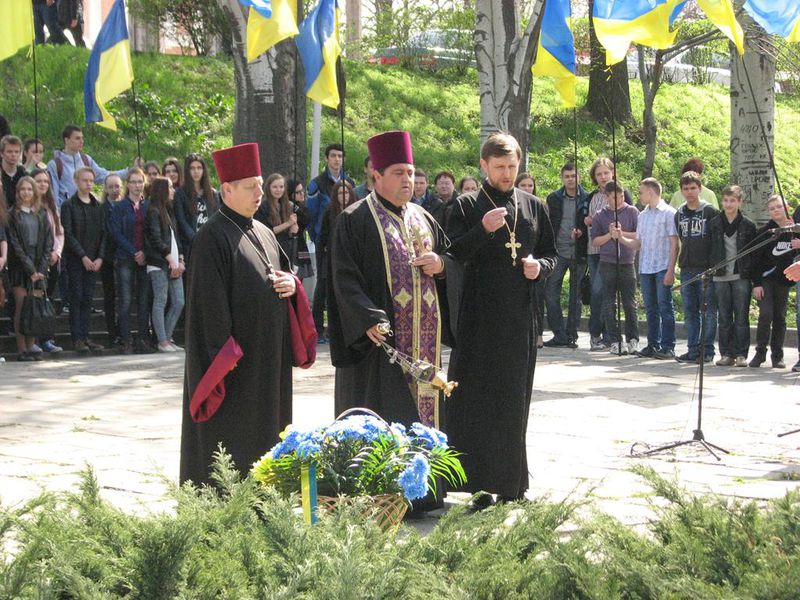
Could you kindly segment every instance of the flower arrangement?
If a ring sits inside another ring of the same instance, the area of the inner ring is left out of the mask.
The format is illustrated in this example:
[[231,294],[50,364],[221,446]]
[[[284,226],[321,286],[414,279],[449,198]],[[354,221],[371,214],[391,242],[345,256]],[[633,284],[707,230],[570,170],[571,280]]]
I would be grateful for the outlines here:
[[306,430],[297,429],[290,425],[281,435],[281,441],[252,466],[253,478],[265,485],[274,486],[285,496],[300,491],[301,469],[303,465],[315,463],[318,493],[322,496],[374,496],[400,493],[408,501],[422,498],[430,491],[437,494],[437,481],[439,477],[455,487],[462,484],[467,480],[457,454],[449,445],[446,435],[437,429],[414,423],[409,428],[397,423],[388,424],[377,416],[367,415],[352,415],[333,422],[330,426]]

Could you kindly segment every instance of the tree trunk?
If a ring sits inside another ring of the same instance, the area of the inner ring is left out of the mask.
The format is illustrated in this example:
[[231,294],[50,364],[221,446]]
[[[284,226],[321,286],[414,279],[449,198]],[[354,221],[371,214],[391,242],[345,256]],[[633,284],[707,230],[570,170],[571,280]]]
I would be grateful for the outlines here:
[[[279,43],[253,62],[247,63],[246,46],[247,10],[237,0],[217,0],[231,23],[236,101],[233,134],[233,143],[255,142],[259,143],[262,172],[265,178],[269,173],[278,172],[291,178],[306,179],[306,99],[303,89],[303,78],[301,65],[294,42],[290,39]],[[298,2],[298,8],[302,10],[302,2]]]
[[[605,50],[596,36],[592,18],[589,19],[590,46],[591,55],[589,89],[586,106],[593,118],[598,121],[614,122],[624,124],[632,121],[632,115],[627,68],[625,60],[610,68],[606,67]],[[589,14],[592,14],[593,0],[589,6]]]
[[481,142],[485,141],[489,134],[498,131],[508,131],[518,140],[523,152],[521,168],[526,170],[530,131],[531,86],[532,82],[531,68],[535,55],[544,0],[537,0],[533,7],[528,26],[521,34],[518,9],[515,0],[476,0],[475,47],[479,81],[481,116]]
[[346,46],[348,53],[348,58],[355,60],[361,60],[361,54],[362,29],[361,20],[361,0],[346,0]]
[[664,51],[657,51],[652,68],[648,68],[645,59],[645,52],[643,46],[638,46],[639,77],[642,85],[644,102],[643,117],[643,127],[645,143],[645,158],[642,171],[642,177],[651,177],[653,172],[657,141],[657,126],[654,111],[654,103],[661,81],[664,58]]
[[[770,47],[769,35],[743,11],[736,14],[746,32],[746,54],[740,58],[734,46],[730,44],[731,60],[731,129],[730,152],[732,181],[742,187],[744,198],[743,213],[759,224],[769,220],[766,204],[769,196],[773,194],[775,181],[769,157],[774,150],[774,119],[775,105],[774,90],[776,65],[773,52],[763,50]],[[761,122],[766,132],[767,143],[762,132]],[[747,77],[748,72],[752,86],[752,93]],[[743,2],[738,1],[739,8]]]

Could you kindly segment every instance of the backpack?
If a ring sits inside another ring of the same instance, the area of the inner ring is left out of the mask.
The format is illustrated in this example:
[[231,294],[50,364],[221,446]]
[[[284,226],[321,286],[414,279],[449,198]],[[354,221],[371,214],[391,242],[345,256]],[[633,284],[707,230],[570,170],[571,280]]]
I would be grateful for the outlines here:
[[[55,165],[56,165],[57,177],[60,181],[63,173],[63,163],[58,152],[54,156]],[[79,152],[80,156],[83,163],[85,167],[91,167],[91,162],[88,156],[82,152]]]

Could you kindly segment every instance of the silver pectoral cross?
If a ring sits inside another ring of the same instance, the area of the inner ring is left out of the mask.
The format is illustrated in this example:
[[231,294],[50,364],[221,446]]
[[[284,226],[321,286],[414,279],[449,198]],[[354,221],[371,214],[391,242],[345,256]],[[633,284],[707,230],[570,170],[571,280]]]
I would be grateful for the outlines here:
[[516,243],[515,232],[511,230],[509,237],[509,242],[505,243],[505,247],[510,249],[511,256],[512,260],[512,266],[516,266],[517,249],[521,248],[521,243],[517,242]]

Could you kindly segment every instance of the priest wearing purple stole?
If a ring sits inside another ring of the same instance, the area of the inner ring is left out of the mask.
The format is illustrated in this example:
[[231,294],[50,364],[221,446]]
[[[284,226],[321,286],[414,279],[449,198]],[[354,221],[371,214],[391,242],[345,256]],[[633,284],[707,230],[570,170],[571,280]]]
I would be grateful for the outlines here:
[[[384,342],[411,357],[440,366],[441,325],[446,321],[442,315],[445,266],[446,237],[432,216],[421,207],[410,202],[413,193],[414,167],[410,135],[404,131],[391,131],[374,136],[368,140],[369,155],[375,172],[374,192],[345,209],[337,219],[333,235],[329,283],[332,292],[327,299],[332,361],[335,367],[335,407],[337,414],[351,407],[365,407],[373,410],[385,419],[409,425],[414,422],[441,428],[440,392],[430,384],[415,380],[390,360],[380,343]],[[386,324],[392,331],[387,335],[381,324]]]
[[447,404],[447,431],[450,443],[464,455],[460,459],[467,475],[466,490],[485,493],[472,500],[478,509],[494,502],[493,494],[504,500],[521,499],[528,487],[529,478],[526,451],[526,434],[536,356],[536,296],[532,284],[552,272],[557,254],[551,225],[545,205],[532,195],[514,187],[521,157],[521,149],[513,136],[497,132],[488,137],[481,150],[481,167],[486,176],[479,190],[462,195],[456,201],[449,215],[446,232],[451,241],[450,252],[463,268],[463,284],[455,329],[455,346],[450,359],[449,378],[460,382]]

